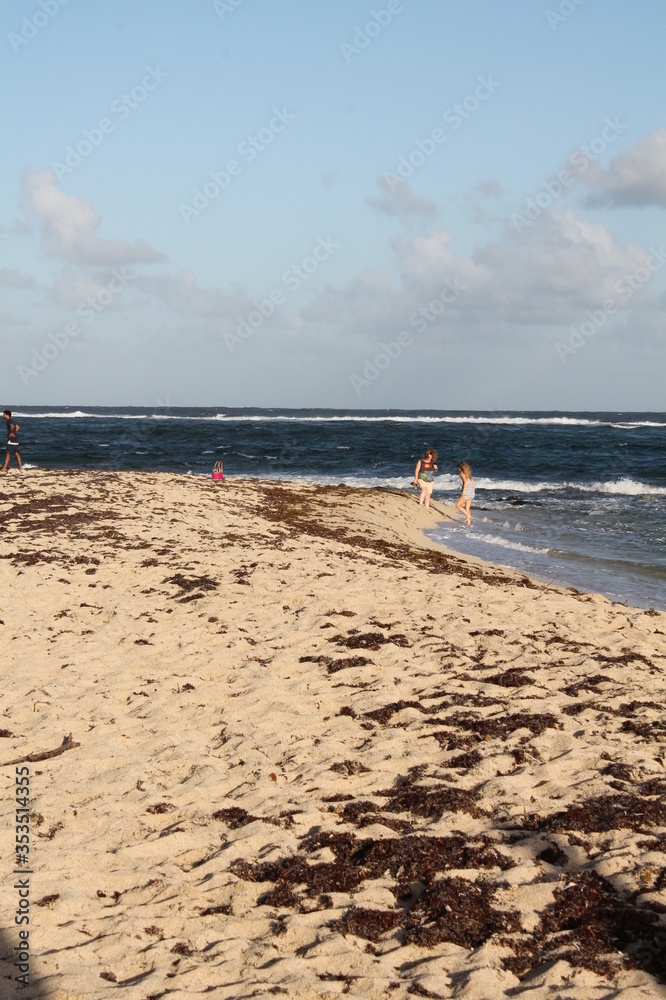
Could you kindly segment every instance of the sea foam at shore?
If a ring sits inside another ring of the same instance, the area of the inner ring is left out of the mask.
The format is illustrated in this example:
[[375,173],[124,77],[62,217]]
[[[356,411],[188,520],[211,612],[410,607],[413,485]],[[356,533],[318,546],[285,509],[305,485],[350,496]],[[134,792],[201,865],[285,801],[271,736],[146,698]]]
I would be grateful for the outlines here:
[[544,580],[595,591],[638,607],[666,609],[666,418],[665,414],[590,413],[520,413],[291,410],[208,408],[65,408],[31,407],[19,412],[23,458],[31,466],[159,470],[208,475],[215,461],[223,461],[227,473],[333,485],[406,487],[426,446],[440,452],[435,497],[451,503],[459,493],[458,462],[470,461],[477,484],[476,511],[471,532],[450,531],[434,536],[452,548],[531,573]]

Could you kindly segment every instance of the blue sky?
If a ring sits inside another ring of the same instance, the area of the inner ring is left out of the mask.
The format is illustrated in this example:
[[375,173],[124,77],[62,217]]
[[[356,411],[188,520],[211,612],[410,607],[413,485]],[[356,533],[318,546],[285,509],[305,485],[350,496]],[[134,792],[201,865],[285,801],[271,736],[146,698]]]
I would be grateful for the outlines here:
[[4,351],[0,374],[4,404],[131,404],[663,410],[666,171],[662,2],[647,0],[633,8],[620,0],[471,0],[391,0],[374,4],[360,0],[195,0],[95,0],[20,0],[0,12],[5,131],[0,169],[0,319]]

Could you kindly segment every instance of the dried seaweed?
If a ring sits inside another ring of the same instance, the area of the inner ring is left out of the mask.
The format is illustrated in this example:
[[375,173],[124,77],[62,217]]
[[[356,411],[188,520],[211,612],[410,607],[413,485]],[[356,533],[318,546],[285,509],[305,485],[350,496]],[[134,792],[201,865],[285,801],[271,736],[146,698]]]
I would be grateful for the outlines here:
[[510,669],[506,671],[484,678],[484,683],[492,683],[499,686],[512,688],[525,686],[534,683],[534,679],[530,676],[519,669]]
[[330,637],[328,641],[350,649],[368,649],[372,651],[379,650],[383,644],[393,644],[403,648],[409,647],[410,644],[404,635],[398,634],[387,637],[378,632],[348,634],[347,636],[337,635]]
[[245,881],[256,882],[277,882],[276,890],[296,885],[306,885],[311,893],[347,892],[357,887],[363,880],[364,876],[360,869],[346,862],[310,864],[302,857],[292,857],[272,862],[253,864],[242,861],[237,862],[233,868],[234,874]]
[[339,554],[347,557],[368,559],[368,551],[380,556],[390,565],[402,567],[407,565],[412,572],[415,568],[436,574],[451,574],[470,580],[481,580],[492,586],[513,585],[537,590],[537,585],[526,577],[516,578],[472,564],[444,553],[363,534],[353,534],[342,527],[330,527],[322,521],[318,499],[323,498],[343,502],[354,495],[354,489],[344,486],[317,486],[304,493],[287,493],[278,486],[261,482],[257,487],[263,497],[263,502],[255,512],[267,520],[286,526],[291,536],[309,536],[332,540],[349,547]]
[[331,929],[344,933],[350,933],[369,941],[378,942],[383,934],[404,923],[405,915],[401,910],[392,910],[386,911],[352,907],[346,911],[341,918],[331,921],[329,925]]
[[232,915],[233,911],[232,910],[231,904],[225,903],[227,904],[218,904],[209,906],[201,910],[199,914],[202,917],[221,914],[226,915]]
[[277,820],[267,819],[251,815],[245,810],[239,807],[228,807],[230,808],[219,809],[212,814],[212,819],[224,822],[228,828],[232,830],[240,828],[256,821],[277,823]]
[[579,691],[582,690],[596,689],[602,683],[612,683],[612,679],[602,674],[597,674],[592,676],[570,684],[560,690],[571,697],[578,697]]
[[457,713],[442,720],[444,724],[466,730],[473,730],[478,736],[497,738],[503,741],[514,732],[521,729],[527,729],[534,735],[540,735],[548,728],[561,729],[562,725],[552,713],[542,713],[538,714],[522,713],[484,718],[468,713]]
[[205,596],[204,592],[208,592],[217,589],[219,585],[218,583],[206,575],[188,578],[181,573],[177,573],[172,577],[163,579],[162,583],[174,585],[179,588],[175,598],[181,603],[186,603],[192,600],[199,599]]
[[593,659],[599,662],[611,665],[629,666],[633,662],[639,662],[644,664],[653,669],[657,669],[652,660],[641,654],[631,650],[625,649],[622,654],[616,656],[612,656],[599,653],[593,654]]
[[466,753],[461,754],[444,763],[444,767],[455,768],[461,768],[470,769],[475,767],[480,763],[483,758],[476,748]]
[[629,964],[649,972],[662,982],[666,980],[666,954],[664,934],[654,913],[644,908],[637,907],[622,899],[609,881],[594,871],[584,871],[565,876],[566,884],[555,890],[553,902],[547,907],[536,930],[523,942],[506,941],[516,952],[515,956],[504,961],[505,968],[523,977],[536,967],[556,960],[565,960],[575,967],[584,967],[602,976],[611,977],[614,971],[610,956],[619,949],[629,953]]
[[630,720],[626,720],[620,727],[620,732],[628,732],[639,736],[649,742],[660,742],[666,735],[666,722],[657,721],[643,722],[634,722]]
[[566,705],[561,708],[561,712],[567,716],[576,717],[584,711],[588,709],[595,709],[600,710],[598,703],[589,701],[585,702],[580,702]]
[[622,781],[629,782],[633,781],[632,769],[627,765],[620,762],[611,762],[602,769],[600,773],[603,775],[609,775]]
[[374,663],[371,659],[361,656],[354,656],[344,659],[338,659],[328,662],[327,667],[327,673],[332,674],[347,668],[363,666]]
[[476,745],[482,738],[476,735],[464,736],[460,734],[453,734],[448,731],[437,731],[426,734],[429,736],[435,738],[443,749],[450,751],[458,750],[462,749],[465,750]]
[[[259,897],[259,904],[302,909],[306,898],[334,892],[350,892],[366,880],[390,877],[394,880],[393,893],[397,900],[403,900],[411,884],[431,885],[437,876],[450,869],[498,868],[504,871],[514,865],[513,860],[496,850],[485,837],[475,841],[459,835],[444,837],[411,836],[382,839],[358,839],[351,833],[320,832],[306,838],[301,844],[299,855],[259,864],[237,861],[233,867],[234,874],[247,882],[274,882],[274,888]],[[332,862],[309,863],[307,857],[324,849],[329,847],[336,859]],[[432,919],[434,911],[425,905],[418,913],[418,920],[411,922],[414,927]],[[369,918],[370,934],[380,933],[375,916]],[[305,887],[305,897],[299,893],[299,887]],[[339,926],[351,931],[351,923]]]
[[523,829],[554,832],[571,831],[580,831],[585,833],[606,832],[623,828],[641,832],[656,826],[666,826],[666,802],[654,798],[627,793],[622,793],[617,795],[593,797],[547,817],[536,814],[527,817],[522,825]]
[[418,784],[413,778],[401,781],[398,787],[375,793],[388,799],[384,810],[391,812],[408,812],[415,816],[430,818],[438,818],[445,812],[463,812],[477,818],[485,813],[475,803],[480,794],[474,790],[463,790],[444,785],[432,785],[426,786]]
[[433,709],[429,709],[422,706],[420,702],[416,701],[407,701],[401,700],[389,704],[380,708],[364,713],[364,717],[374,720],[382,724],[386,724],[394,714],[406,708],[413,708],[425,714],[439,710],[439,708]]
[[345,760],[345,761],[334,763],[330,768],[332,771],[348,775],[353,775],[363,773],[369,773],[371,769],[359,762],[350,760]]
[[490,905],[497,888],[480,879],[475,882],[456,877],[440,879],[427,887],[411,908],[411,914],[422,917],[422,923],[405,931],[405,942],[430,947],[445,941],[469,949],[478,947],[493,935],[502,932],[516,932],[522,930],[519,914],[514,911],[496,910]]

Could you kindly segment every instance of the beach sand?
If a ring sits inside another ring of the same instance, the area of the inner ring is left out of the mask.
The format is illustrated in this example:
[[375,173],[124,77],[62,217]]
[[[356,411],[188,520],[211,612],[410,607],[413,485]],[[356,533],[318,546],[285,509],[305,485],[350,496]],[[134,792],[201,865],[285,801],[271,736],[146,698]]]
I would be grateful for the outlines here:
[[243,480],[213,481],[169,474],[29,470],[7,474],[0,484],[3,681],[1,696],[3,915],[1,996],[22,995],[11,978],[17,894],[14,874],[14,760],[73,743],[59,755],[30,762],[30,974],[35,997],[72,998],[248,997],[485,998],[666,998],[666,614],[626,607],[449,554],[422,535],[448,512],[419,510],[414,494]]

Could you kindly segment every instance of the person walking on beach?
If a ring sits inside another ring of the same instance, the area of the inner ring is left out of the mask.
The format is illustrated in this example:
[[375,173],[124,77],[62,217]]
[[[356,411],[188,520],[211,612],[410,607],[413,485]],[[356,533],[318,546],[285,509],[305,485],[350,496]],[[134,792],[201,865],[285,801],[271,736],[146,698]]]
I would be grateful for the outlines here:
[[471,524],[471,504],[475,494],[475,481],[472,477],[472,472],[471,468],[467,462],[460,462],[458,469],[462,483],[462,490],[461,495],[455,505],[458,510],[465,514],[465,522],[467,525]]
[[15,455],[18,463],[19,470],[22,471],[22,465],[19,450],[19,443],[18,436],[19,424],[12,420],[11,411],[5,410],[3,414],[7,427],[7,440],[6,453],[4,465],[1,471],[6,472],[12,455]]
[[414,487],[419,487],[421,491],[419,501],[419,505],[429,509],[430,499],[434,485],[434,473],[439,469],[436,464],[437,454],[433,449],[427,449],[423,458],[419,459],[416,465],[414,476]]

